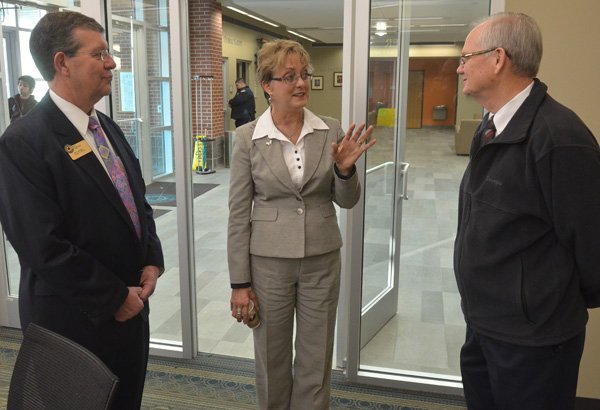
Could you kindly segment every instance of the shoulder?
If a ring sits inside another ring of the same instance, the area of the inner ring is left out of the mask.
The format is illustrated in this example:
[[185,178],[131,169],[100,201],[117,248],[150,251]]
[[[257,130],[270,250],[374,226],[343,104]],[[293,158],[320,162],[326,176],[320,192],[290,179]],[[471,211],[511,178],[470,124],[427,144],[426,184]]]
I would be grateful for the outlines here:
[[331,117],[319,115],[316,116],[325,122],[325,124],[331,128],[341,128],[341,124],[339,120]]
[[[340,121],[338,119],[327,116],[319,115],[315,114],[308,110],[307,110],[310,116],[311,115],[313,120],[321,121],[325,124],[328,129],[327,132],[334,135],[338,136],[343,133]],[[312,126],[316,129],[322,128],[318,126],[314,125]]]
[[546,95],[546,97],[540,105],[534,120],[530,131],[530,135],[535,146],[542,152],[546,153],[553,150],[566,147],[573,148],[577,147],[598,150],[598,143],[591,131],[577,114],[569,108],[555,100],[550,95]]
[[254,133],[258,119],[256,119],[239,127],[235,130],[236,139],[244,139],[251,140],[252,137]]

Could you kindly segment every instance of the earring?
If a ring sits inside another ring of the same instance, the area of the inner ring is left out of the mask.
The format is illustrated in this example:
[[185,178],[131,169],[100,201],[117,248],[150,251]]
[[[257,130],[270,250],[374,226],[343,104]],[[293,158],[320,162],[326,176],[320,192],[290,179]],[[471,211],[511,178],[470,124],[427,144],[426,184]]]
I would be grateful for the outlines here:
[[270,105],[272,101],[272,98],[270,94],[269,93],[268,102]]

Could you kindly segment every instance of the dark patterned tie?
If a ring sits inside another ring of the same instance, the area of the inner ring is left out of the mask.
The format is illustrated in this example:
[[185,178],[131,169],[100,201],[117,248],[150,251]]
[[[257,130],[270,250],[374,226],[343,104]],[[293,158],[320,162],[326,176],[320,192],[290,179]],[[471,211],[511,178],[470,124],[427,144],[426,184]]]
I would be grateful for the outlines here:
[[124,167],[121,161],[110,148],[98,122],[94,117],[89,117],[88,127],[92,132],[96,145],[109,173],[110,177],[122,200],[129,214],[135,228],[138,238],[141,238],[141,228],[138,213],[132,193]]
[[496,134],[496,128],[493,121],[493,117],[491,117],[487,122],[484,129],[483,136],[483,143],[484,145],[492,141]]

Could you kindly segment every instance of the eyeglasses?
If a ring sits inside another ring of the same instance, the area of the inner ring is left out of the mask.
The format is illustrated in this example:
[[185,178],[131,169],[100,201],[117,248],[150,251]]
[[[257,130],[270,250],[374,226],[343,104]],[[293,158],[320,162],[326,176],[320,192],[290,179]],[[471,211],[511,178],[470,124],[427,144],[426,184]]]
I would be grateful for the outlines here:
[[467,61],[470,58],[474,56],[485,54],[493,51],[497,49],[499,47],[493,47],[488,49],[474,52],[470,53],[462,54],[460,57],[460,65],[464,65]]
[[303,73],[299,75],[295,74],[290,74],[283,77],[271,77],[271,80],[279,81],[284,83],[288,85],[295,84],[298,80],[300,78],[304,81],[305,81],[312,78],[313,74],[306,71],[303,72]]
[[78,52],[74,54],[87,54],[98,60],[100,60],[105,61],[108,57],[113,58],[113,54],[107,49],[105,49],[100,51],[92,53],[88,52]]

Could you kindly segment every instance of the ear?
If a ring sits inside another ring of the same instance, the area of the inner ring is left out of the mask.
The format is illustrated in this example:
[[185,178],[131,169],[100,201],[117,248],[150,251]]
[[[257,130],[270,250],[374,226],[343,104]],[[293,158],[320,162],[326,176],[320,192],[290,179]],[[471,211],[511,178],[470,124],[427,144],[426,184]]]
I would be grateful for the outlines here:
[[497,48],[494,52],[496,53],[495,58],[496,56],[495,73],[499,73],[504,68],[508,66],[510,60],[507,54],[505,49],[501,48]]
[[271,95],[272,93],[272,88],[271,90],[270,82],[263,81],[262,83],[261,81],[261,86],[264,92],[265,91],[267,94]]
[[54,66],[55,74],[58,74],[62,76],[68,76],[70,72],[68,61],[68,56],[63,52],[57,52],[54,56],[53,64]]

